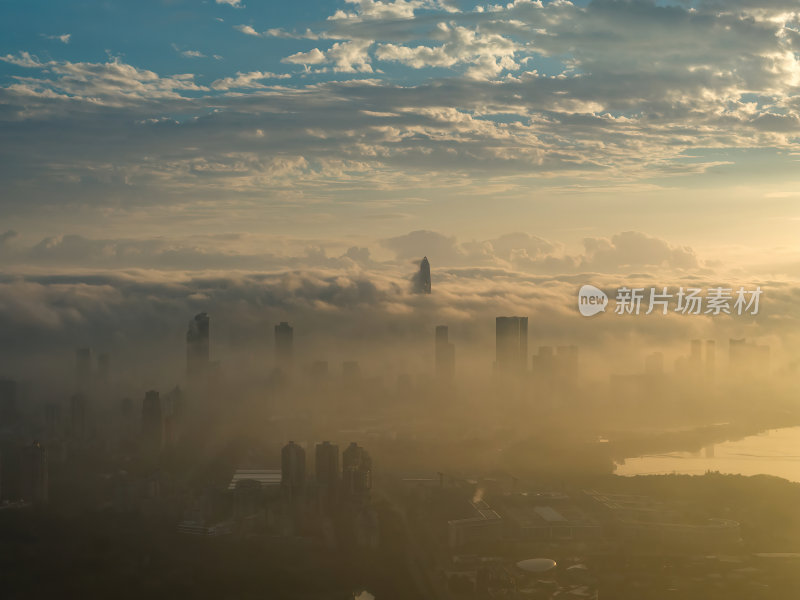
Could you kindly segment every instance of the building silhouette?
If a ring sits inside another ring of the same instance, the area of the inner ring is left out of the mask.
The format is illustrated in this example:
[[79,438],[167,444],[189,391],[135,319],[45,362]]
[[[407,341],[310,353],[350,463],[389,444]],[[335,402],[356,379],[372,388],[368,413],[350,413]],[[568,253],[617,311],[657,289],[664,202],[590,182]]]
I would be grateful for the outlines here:
[[365,449],[353,441],[342,453],[342,489],[345,497],[351,501],[365,503],[369,500],[370,491],[372,486],[372,459]]
[[186,335],[187,349],[187,372],[189,376],[196,376],[207,372],[210,358],[210,319],[207,313],[203,312],[197,314],[189,323],[188,330]]
[[275,358],[277,367],[287,373],[291,370],[293,359],[293,329],[288,322],[281,322],[274,327],[275,343]]
[[295,496],[303,491],[305,484],[306,456],[305,450],[301,446],[291,441],[281,449],[281,481],[284,488]]
[[504,373],[518,373],[526,370],[528,351],[528,317],[496,317],[496,371]]
[[442,383],[450,384],[454,381],[455,365],[455,348],[453,343],[449,342],[448,337],[448,326],[441,325],[436,327],[435,332],[435,371],[437,380]]
[[329,512],[336,502],[338,496],[339,486],[339,449],[337,444],[331,444],[328,440],[316,445],[315,452],[315,470],[317,489],[317,498],[319,509],[323,512]]
[[424,294],[431,294],[431,277],[430,264],[426,256],[424,257],[420,263],[419,269],[413,278],[413,288],[415,293]]

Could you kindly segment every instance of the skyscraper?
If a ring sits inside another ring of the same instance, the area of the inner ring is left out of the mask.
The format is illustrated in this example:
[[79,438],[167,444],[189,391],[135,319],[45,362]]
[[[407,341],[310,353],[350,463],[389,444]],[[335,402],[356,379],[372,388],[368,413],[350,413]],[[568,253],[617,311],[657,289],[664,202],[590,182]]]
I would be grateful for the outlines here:
[[293,329],[288,322],[281,322],[274,327],[275,343],[275,351],[276,365],[285,372],[289,372],[291,370],[293,358]]
[[448,326],[441,325],[436,327],[435,332],[435,370],[437,380],[443,383],[452,383],[454,379],[454,355],[455,351],[454,344],[449,342],[448,337]]
[[203,312],[196,315],[189,323],[186,339],[187,343],[187,373],[191,376],[198,375],[207,372],[210,356],[210,319],[207,313]]
[[496,317],[496,367],[498,371],[507,373],[524,371],[527,365],[528,325],[528,317]]
[[282,483],[287,490],[291,491],[293,496],[302,491],[305,483],[306,454],[304,449],[300,446],[291,441],[281,449],[281,475]]
[[371,458],[365,449],[353,441],[342,453],[343,470],[342,471],[342,486],[344,494],[349,500],[363,501],[368,499],[372,483],[372,463]]
[[426,256],[424,257],[420,263],[419,271],[415,275],[413,279],[413,288],[415,293],[426,294],[431,294],[431,277],[430,264]]

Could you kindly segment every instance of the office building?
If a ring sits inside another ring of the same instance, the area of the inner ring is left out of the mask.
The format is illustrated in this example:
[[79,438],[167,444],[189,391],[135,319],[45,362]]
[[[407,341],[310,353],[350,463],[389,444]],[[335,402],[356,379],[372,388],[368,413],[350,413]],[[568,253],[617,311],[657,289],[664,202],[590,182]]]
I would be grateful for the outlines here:
[[419,271],[415,275],[413,281],[413,288],[415,293],[424,294],[431,294],[431,277],[430,264],[426,256],[424,257],[420,263]]
[[504,373],[518,373],[526,370],[528,351],[528,317],[496,317],[496,370]]
[[282,485],[294,495],[302,491],[305,484],[306,454],[304,449],[293,441],[291,441],[281,449],[281,477]]
[[342,487],[344,495],[351,501],[362,502],[368,501],[372,483],[372,463],[371,458],[365,449],[353,441],[342,453]]

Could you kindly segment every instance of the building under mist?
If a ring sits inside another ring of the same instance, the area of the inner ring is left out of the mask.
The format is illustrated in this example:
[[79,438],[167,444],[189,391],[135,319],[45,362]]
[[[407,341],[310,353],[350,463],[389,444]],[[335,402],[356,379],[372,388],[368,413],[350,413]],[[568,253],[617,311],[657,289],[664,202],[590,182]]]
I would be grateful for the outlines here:
[[306,461],[306,453],[304,449],[293,441],[291,441],[281,449],[281,476],[282,484],[287,491],[290,491],[293,497],[303,490],[305,483]]
[[372,460],[367,451],[353,441],[342,453],[342,487],[345,497],[350,501],[364,504],[368,502],[372,483]]
[[496,317],[496,360],[495,367],[498,372],[509,373],[522,372],[526,369],[528,358],[528,317]]
[[315,452],[315,471],[319,506],[322,511],[326,512],[331,509],[337,498],[339,487],[339,449],[338,445],[330,443],[328,440],[316,445]]
[[187,355],[187,372],[190,377],[206,373],[209,365],[210,355],[210,319],[207,313],[203,312],[196,315],[189,323],[186,339],[187,345],[186,349]]
[[415,293],[424,294],[430,294],[432,289],[431,286],[431,275],[430,264],[426,256],[424,257],[420,263],[419,270],[414,276],[413,281],[413,289]]

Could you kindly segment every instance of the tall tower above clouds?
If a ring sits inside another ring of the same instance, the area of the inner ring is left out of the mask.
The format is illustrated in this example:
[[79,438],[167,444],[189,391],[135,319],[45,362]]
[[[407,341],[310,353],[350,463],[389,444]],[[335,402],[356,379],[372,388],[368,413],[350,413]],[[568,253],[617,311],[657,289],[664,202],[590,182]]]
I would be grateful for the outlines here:
[[430,264],[426,256],[425,256],[420,263],[419,271],[414,275],[413,282],[414,292],[421,294],[431,294],[431,279]]

